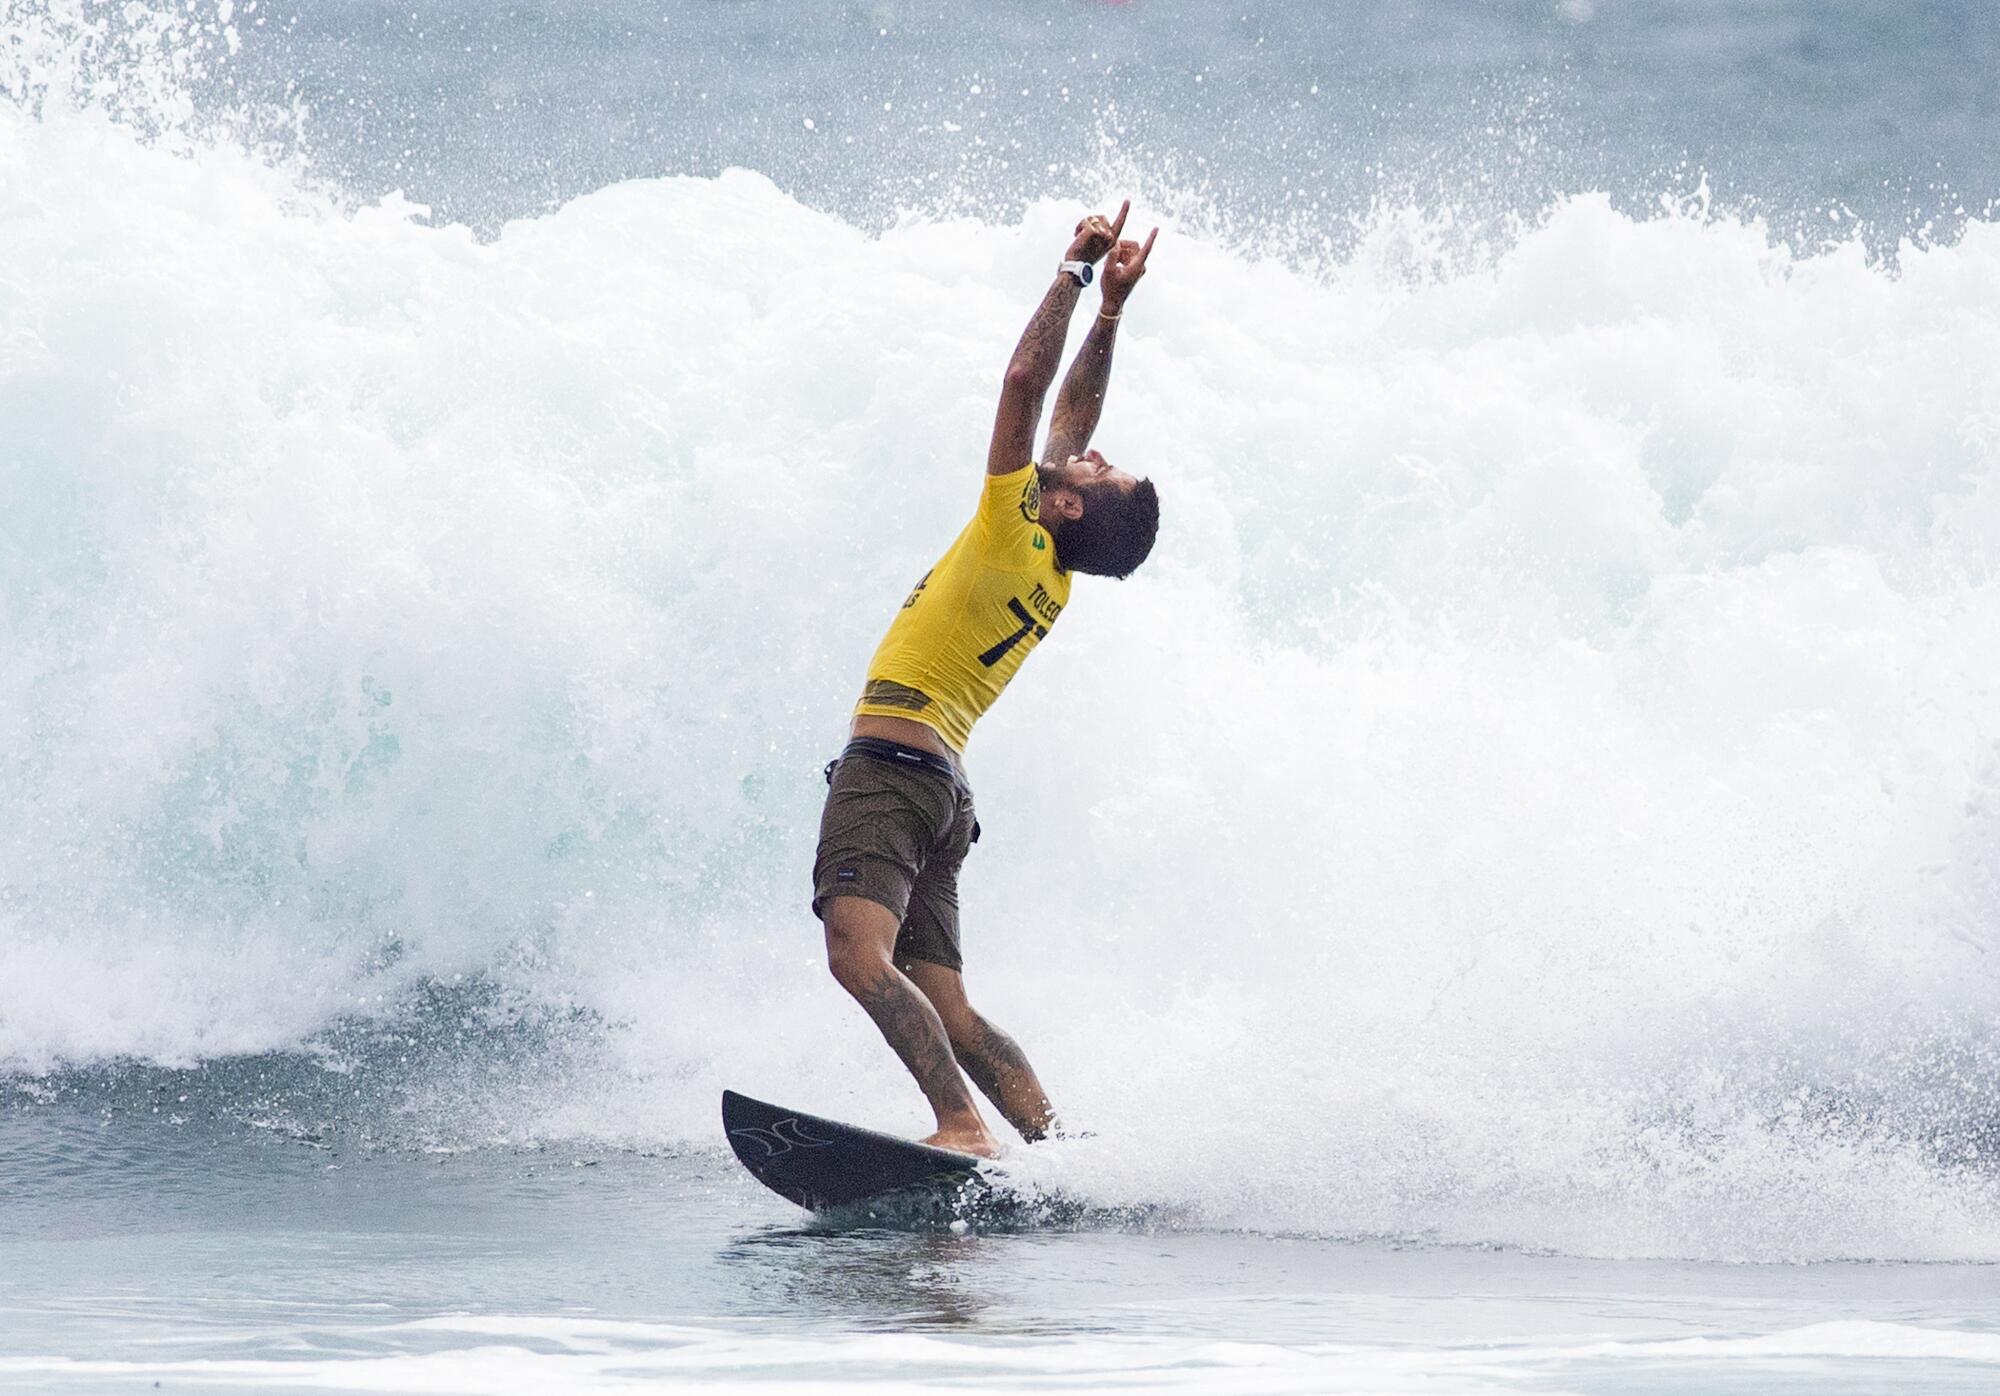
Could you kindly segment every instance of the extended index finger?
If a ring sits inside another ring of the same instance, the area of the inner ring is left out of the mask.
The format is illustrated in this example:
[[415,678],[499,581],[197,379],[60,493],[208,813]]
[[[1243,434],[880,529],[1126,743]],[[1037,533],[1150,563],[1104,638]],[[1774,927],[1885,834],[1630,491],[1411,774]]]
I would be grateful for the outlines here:
[[1150,252],[1160,230],[1156,225],[1149,234],[1140,251],[1138,260],[1143,264]]
[[1114,241],[1118,239],[1130,209],[1130,200],[1126,199],[1122,204],[1119,212],[1112,224],[1110,234]]

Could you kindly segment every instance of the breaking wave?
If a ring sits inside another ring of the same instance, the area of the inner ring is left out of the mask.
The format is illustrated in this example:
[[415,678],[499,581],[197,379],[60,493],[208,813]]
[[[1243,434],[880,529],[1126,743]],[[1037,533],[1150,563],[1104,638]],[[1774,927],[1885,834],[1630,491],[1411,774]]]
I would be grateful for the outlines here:
[[[1688,204],[1640,220],[1588,195],[1547,207],[1484,256],[1445,251],[1449,209],[1382,209],[1337,262],[1307,267],[1171,225],[1131,314],[1100,446],[1161,482],[1167,516],[1155,562],[1129,584],[1090,583],[968,752],[986,832],[964,884],[969,984],[1031,1051],[1063,1108],[1098,1132],[1035,1162],[1104,1200],[1188,1203],[1212,1224],[1697,1258],[2000,1258],[1999,1082],[2000,684],[2000,225],[1880,260],[1856,241],[1794,251],[1758,224]],[[825,977],[806,888],[824,762],[881,625],[972,504],[1000,365],[1073,210],[1041,202],[1013,222],[914,216],[872,233],[802,204],[753,172],[617,183],[482,240],[396,197],[358,208],[235,140],[155,140],[123,110],[23,93],[0,118],[0,1060],[21,1102],[107,1069],[190,1070],[267,1053],[317,1066],[422,1042],[435,1071],[390,1073],[406,1130],[478,1140],[565,1137],[708,1146],[722,1083],[897,1129],[917,1127],[919,1101],[868,1026]],[[467,1062],[503,1050],[507,1086],[460,1094]]]

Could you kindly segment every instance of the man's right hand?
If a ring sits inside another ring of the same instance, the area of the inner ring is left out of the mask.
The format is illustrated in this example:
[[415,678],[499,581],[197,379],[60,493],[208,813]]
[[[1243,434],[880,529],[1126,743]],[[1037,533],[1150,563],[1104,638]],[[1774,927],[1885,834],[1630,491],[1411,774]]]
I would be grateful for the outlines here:
[[1089,215],[1077,224],[1075,236],[1066,254],[1066,260],[1096,263],[1117,244],[1130,207],[1129,199],[1123,202],[1115,220],[1106,220],[1103,215]]

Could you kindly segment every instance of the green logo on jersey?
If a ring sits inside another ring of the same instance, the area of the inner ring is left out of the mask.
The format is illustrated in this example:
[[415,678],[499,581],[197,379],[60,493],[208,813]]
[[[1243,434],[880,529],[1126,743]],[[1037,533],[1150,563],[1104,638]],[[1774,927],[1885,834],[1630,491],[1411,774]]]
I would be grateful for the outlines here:
[[1033,536],[1032,545],[1035,550],[1045,550],[1046,544],[1044,535],[1038,532]]

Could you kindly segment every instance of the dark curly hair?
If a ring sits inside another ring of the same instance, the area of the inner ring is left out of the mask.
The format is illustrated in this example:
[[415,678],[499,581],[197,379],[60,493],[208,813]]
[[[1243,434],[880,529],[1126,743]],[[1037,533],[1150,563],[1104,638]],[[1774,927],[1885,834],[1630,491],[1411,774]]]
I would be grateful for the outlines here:
[[1080,490],[1085,509],[1079,517],[1064,521],[1055,538],[1058,560],[1066,570],[1123,579],[1142,565],[1154,545],[1159,521],[1158,493],[1150,479],[1143,479],[1128,494],[1111,483],[1093,483]]

